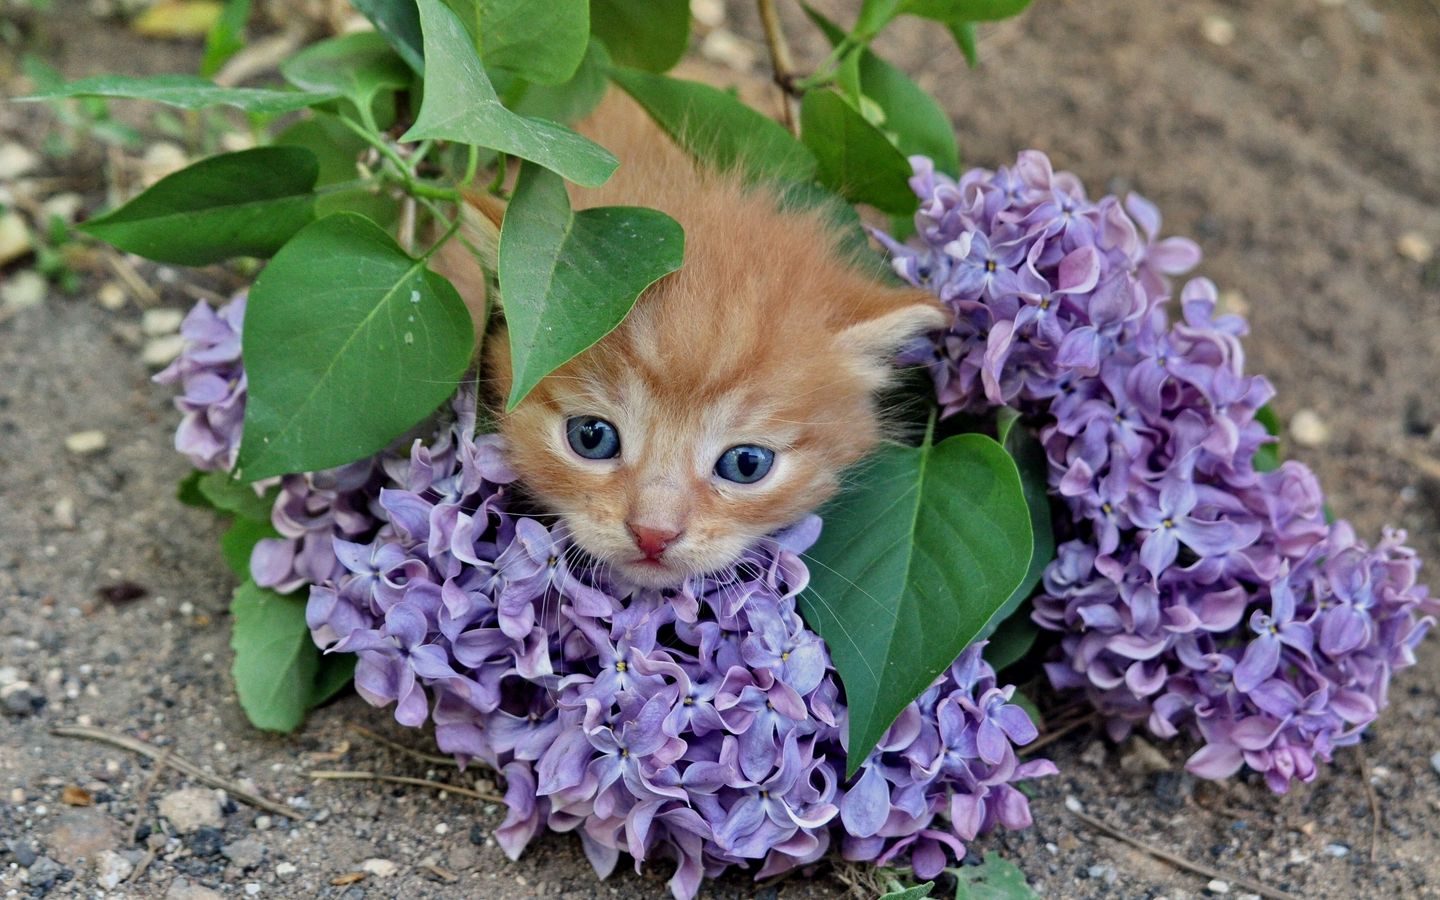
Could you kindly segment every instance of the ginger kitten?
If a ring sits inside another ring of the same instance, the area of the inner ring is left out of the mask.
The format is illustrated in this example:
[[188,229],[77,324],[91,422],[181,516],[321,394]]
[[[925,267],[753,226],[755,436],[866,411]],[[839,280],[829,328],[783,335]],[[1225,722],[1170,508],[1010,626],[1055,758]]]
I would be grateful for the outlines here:
[[[677,587],[686,577],[723,569],[759,538],[800,519],[835,493],[842,471],[872,450],[882,435],[875,394],[891,380],[894,353],[912,337],[947,325],[950,313],[926,291],[881,286],[848,262],[836,233],[819,212],[783,211],[774,191],[696,167],[631,100],[614,92],[579,130],[616,154],[622,164],[608,183],[597,189],[571,189],[574,206],[635,205],[659,208],[685,228],[684,266],[648,289],[619,328],[545,379],[510,413],[502,412],[511,374],[508,338],[498,324],[484,342],[484,371],[513,466],[529,490],[564,522],[575,543],[626,582],[649,588]],[[484,282],[475,270],[457,271],[453,256],[442,266],[474,309]]]

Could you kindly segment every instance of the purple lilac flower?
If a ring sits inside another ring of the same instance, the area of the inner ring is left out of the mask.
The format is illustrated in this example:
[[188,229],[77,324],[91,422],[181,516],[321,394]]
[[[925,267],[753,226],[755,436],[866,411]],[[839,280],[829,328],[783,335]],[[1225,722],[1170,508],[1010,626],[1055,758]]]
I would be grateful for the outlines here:
[[1030,824],[1028,803],[1012,782],[1055,773],[1048,760],[1019,761],[1014,748],[1035,739],[1035,728],[973,646],[899,717],[853,781],[845,781],[845,713],[838,679],[820,636],[806,628],[795,607],[809,575],[799,555],[818,538],[820,521],[814,516],[754,548],[731,568],[663,593],[608,581],[578,554],[563,530],[520,514],[510,491],[515,478],[496,436],[477,436],[474,390],[461,389],[432,439],[338,469],[283,478],[271,518],[282,538],[261,542],[250,561],[254,580],[287,592],[309,584],[308,623],[319,647],[357,655],[356,690],[375,706],[394,705],[397,721],[414,727],[433,721],[438,744],[463,764],[477,758],[504,775],[508,813],[495,838],[513,859],[542,828],[577,832],[591,864],[604,877],[627,852],[639,866],[662,859],[674,865],[671,889],[677,898],[694,897],[702,880],[739,865],[766,877],[815,861],[837,844],[847,858],[913,866],[926,879],[965,854],[965,844],[998,825],[1019,829]]
[[155,383],[179,386],[181,393],[173,403],[184,414],[175,435],[175,447],[202,471],[233,469],[240,442],[247,385],[241,358],[240,341],[246,298],[240,295],[217,311],[201,300],[182,320],[181,334],[185,341],[183,353],[152,379]]
[[[1037,426],[1050,464],[1050,489],[1072,514],[1034,605],[1034,621],[1061,635],[1058,657],[1046,666],[1054,686],[1085,691],[1119,738],[1140,722],[1160,738],[1186,731],[1204,741],[1188,768],[1203,777],[1227,777],[1247,764],[1280,793],[1294,780],[1310,781],[1335,747],[1354,744],[1385,703],[1390,674],[1414,662],[1413,650],[1440,608],[1416,582],[1420,562],[1395,531],[1370,548],[1344,523],[1326,524],[1321,490],[1310,470],[1292,460],[1271,473],[1255,470],[1256,450],[1271,439],[1254,416],[1274,392],[1264,378],[1244,374],[1243,320],[1215,314],[1216,288],[1206,279],[1191,280],[1180,289],[1181,320],[1170,323],[1170,281],[1199,263],[1199,247],[1184,238],[1161,238],[1159,211],[1143,198],[1087,200],[1080,182],[1031,150],[1010,169],[968,171],[954,182],[917,156],[912,185],[920,199],[916,242],[903,246],[882,235],[901,277],[933,291],[955,311],[954,325],[905,357],[928,366],[945,414],[1011,404]],[[955,809],[952,824],[968,822],[973,813]],[[955,794],[962,807],[980,794]]]

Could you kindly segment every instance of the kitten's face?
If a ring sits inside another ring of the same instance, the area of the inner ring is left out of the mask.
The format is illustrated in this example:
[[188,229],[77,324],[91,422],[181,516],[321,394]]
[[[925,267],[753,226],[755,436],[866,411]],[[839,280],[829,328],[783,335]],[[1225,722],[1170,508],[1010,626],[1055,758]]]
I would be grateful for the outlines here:
[[[649,291],[618,330],[547,378],[512,412],[500,418],[513,463],[528,488],[563,520],[576,543],[625,581],[648,588],[675,587],[688,576],[723,569],[759,538],[800,519],[834,493],[842,470],[872,449],[881,434],[873,397],[890,375],[889,358],[906,339],[944,324],[948,315],[928,293],[879,287],[840,267],[823,270],[728,271],[720,284],[687,246],[687,266]],[[489,338],[489,372],[503,398],[508,387],[509,357],[503,332]]]

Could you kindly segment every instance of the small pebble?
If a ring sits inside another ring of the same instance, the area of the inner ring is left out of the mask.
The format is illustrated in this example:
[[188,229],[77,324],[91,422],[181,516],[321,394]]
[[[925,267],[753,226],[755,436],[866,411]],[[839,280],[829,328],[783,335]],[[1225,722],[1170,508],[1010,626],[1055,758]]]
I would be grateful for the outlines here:
[[1072,795],[1065,797],[1064,804],[1066,809],[1072,812],[1083,812],[1084,810],[1082,803]]
[[105,449],[108,443],[107,437],[103,431],[92,429],[69,434],[64,440],[65,448],[71,453],[82,456],[97,453]]
[[726,19],[726,12],[723,0],[691,0],[690,7],[691,14],[696,21],[708,28],[714,28],[723,24]]
[[42,210],[47,218],[58,218],[67,223],[73,222],[84,202],[80,194],[72,192],[64,192],[52,196],[42,202]]
[[262,888],[261,884],[257,882],[250,882],[245,884],[244,889],[244,893],[248,896],[252,897],[256,896],[261,892]]
[[35,711],[35,695],[27,681],[17,681],[0,689],[0,707],[6,713],[13,716],[29,716]]
[[[219,800],[214,790],[199,788],[191,788],[172,792],[162,797],[158,804],[159,812],[182,834],[193,832],[203,828],[217,829],[224,826]],[[219,846],[214,851],[219,853]]]
[[1226,18],[1216,15],[1209,15],[1202,20],[1201,27],[1202,36],[1209,42],[1218,46],[1225,46],[1231,44],[1236,36],[1236,26]]
[[73,530],[77,525],[74,499],[68,497],[60,497],[52,508],[52,516],[59,527],[68,530]]
[[701,44],[700,52],[706,58],[721,64],[735,71],[743,72],[751,70],[756,63],[757,53],[753,46],[726,29],[716,28],[706,35]]
[[1349,855],[1351,849],[1346,845],[1338,842],[1329,844],[1324,848],[1324,852],[1328,855],[1337,858],[1343,858]]
[[283,862],[275,865],[275,873],[278,878],[289,878],[297,873],[298,867],[291,863],[287,862]]
[[444,835],[449,833],[451,827],[447,824],[442,822],[435,825],[434,830],[437,835]]
[[34,844],[24,841],[12,841],[8,845],[15,862],[22,868],[28,868],[33,865],[40,856]]
[[128,299],[123,288],[117,281],[107,281],[101,285],[97,291],[96,298],[98,303],[107,310],[116,311],[123,308]]
[[16,310],[36,307],[44,302],[48,287],[46,279],[36,271],[27,269],[6,278],[3,284],[0,284],[0,302],[6,307]]
[[1205,889],[1210,893],[1216,895],[1227,895],[1230,891],[1230,884],[1224,880],[1215,879],[1208,882]]
[[112,850],[102,850],[96,857],[96,879],[100,886],[108,890],[114,890],[131,875],[134,869],[134,864],[124,856]]
[[172,334],[146,340],[141,355],[141,359],[146,365],[158,368],[167,365],[180,355],[185,346],[185,338],[178,334]]
[[1396,248],[1399,254],[1405,258],[1422,265],[1430,261],[1434,254],[1434,246],[1422,233],[1411,231],[1402,234],[1397,240]]
[[273,822],[270,816],[266,815],[258,815],[253,823],[256,830],[261,831],[267,830],[272,826]]
[[24,219],[14,211],[0,212],[0,266],[26,255],[33,249],[33,238],[29,228]]
[[13,181],[33,171],[38,165],[40,160],[38,155],[19,143],[8,143],[0,146],[0,181]]
[[207,826],[201,826],[189,835],[185,843],[195,857],[209,858],[221,855],[224,847],[224,835],[218,828]]
[[1295,414],[1290,423],[1289,433],[1298,445],[1309,447],[1318,447],[1328,442],[1330,438],[1330,430],[1328,426],[1314,410],[1302,409]]
[[393,876],[399,871],[397,864],[387,859],[377,858],[370,858],[363,861],[360,867],[363,871],[379,878],[388,878]]
[[144,334],[151,337],[158,337],[172,334],[178,331],[185,314],[180,310],[169,308],[154,308],[145,311],[142,315],[141,322],[141,329]]

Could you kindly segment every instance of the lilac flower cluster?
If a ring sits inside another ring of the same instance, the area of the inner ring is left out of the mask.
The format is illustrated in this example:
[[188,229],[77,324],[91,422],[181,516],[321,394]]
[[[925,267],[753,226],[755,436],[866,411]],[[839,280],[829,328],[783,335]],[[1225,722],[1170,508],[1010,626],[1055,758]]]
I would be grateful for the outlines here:
[[946,414],[1011,405],[1035,422],[1049,461],[1049,485],[1072,515],[1034,606],[1033,621],[1061,634],[1059,658],[1046,666],[1054,686],[1082,690],[1107,717],[1117,740],[1141,721],[1160,738],[1187,731],[1206,742],[1187,764],[1198,776],[1224,778],[1248,763],[1277,793],[1316,776],[1316,758],[1328,761],[1334,747],[1354,744],[1385,703],[1391,672],[1408,665],[1438,606],[1416,582],[1419,563],[1396,532],[1367,548],[1344,522],[1328,525],[1319,484],[1307,468],[1292,460],[1269,472],[1256,469],[1257,450],[1272,439],[1255,415],[1274,393],[1265,378],[1244,374],[1241,318],[1216,315],[1216,290],[1208,280],[1193,279],[1180,290],[1181,320],[1168,317],[1169,280],[1199,263],[1199,249],[1186,238],[1159,239],[1160,215],[1143,197],[1088,199],[1074,175],[1054,172],[1043,153],[1025,152],[1012,168],[967,171],[957,182],[934,172],[928,160],[916,157],[912,186],[921,199],[913,247],[885,238],[901,276],[934,292],[955,311],[954,327],[907,354],[908,361],[928,365]]
[[185,341],[184,352],[151,380],[164,385],[178,385],[181,392],[174,402],[183,415],[175,436],[175,446],[199,471],[228,470],[234,467],[239,448],[246,396],[246,378],[241,359],[241,334],[246,298],[240,295],[217,311],[204,302],[197,303],[181,322],[181,334]]
[[1019,762],[1014,748],[1035,739],[1035,728],[973,647],[902,714],[852,783],[844,781],[844,706],[825,646],[797,615],[795,599],[809,579],[798,554],[815,541],[821,523],[814,517],[750,550],[733,568],[665,592],[627,588],[581,560],[561,528],[517,513],[508,486],[514,479],[495,436],[474,437],[474,396],[460,393],[454,421],[430,446],[417,442],[406,462],[386,461],[390,484],[378,492],[384,525],[367,544],[334,541],[344,575],[311,588],[308,619],[317,643],[331,651],[357,653],[356,688],[373,705],[395,704],[396,720],[413,727],[432,720],[440,747],[463,761],[477,758],[504,774],[509,815],[495,837],[514,858],[540,828],[577,832],[597,873],[609,874],[624,851],[639,865],[661,857],[676,865],[670,888],[678,898],[693,897],[702,879],[735,866],[757,866],[759,878],[817,860],[835,841],[848,859],[912,863],[921,878],[935,874],[974,837],[998,824],[1017,829],[1030,824],[1028,803],[1012,782],[1055,772],[1049,761]]
[[[693,897],[702,879],[739,865],[766,877],[816,860],[834,845],[848,859],[912,865],[919,878],[933,877],[974,838],[997,825],[1021,829],[1031,823],[1027,801],[1014,782],[1056,773],[1048,760],[1020,761],[1015,749],[1035,739],[1036,729],[974,645],[903,712],[851,781],[845,780],[845,710],[838,679],[820,637],[803,625],[795,606],[809,575],[799,556],[819,535],[815,516],[755,547],[730,569],[664,592],[628,588],[582,558],[561,529],[521,513],[498,437],[476,435],[475,394],[462,388],[432,440],[328,472],[283,478],[271,519],[284,538],[259,543],[250,561],[254,580],[285,592],[310,584],[307,619],[318,646],[357,655],[355,688],[372,705],[394,705],[396,720],[414,728],[433,721],[438,744],[462,762],[479,759],[504,775],[508,816],[494,836],[513,859],[541,828],[577,832],[596,871],[606,876],[626,851],[636,862],[670,859],[675,897]],[[238,301],[220,316],[239,328]],[[226,432],[232,460],[239,430]],[[204,353],[211,345],[196,341],[185,352]],[[242,377],[233,405],[244,406]]]

